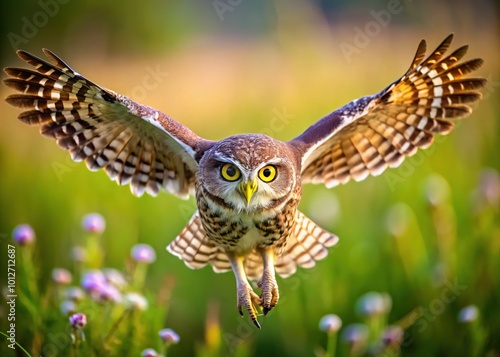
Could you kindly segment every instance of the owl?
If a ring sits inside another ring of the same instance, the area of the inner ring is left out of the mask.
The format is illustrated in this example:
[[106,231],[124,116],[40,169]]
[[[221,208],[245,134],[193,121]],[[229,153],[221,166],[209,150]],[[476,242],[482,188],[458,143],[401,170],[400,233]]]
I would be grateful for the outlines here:
[[482,65],[482,59],[461,60],[469,47],[462,46],[450,54],[445,54],[454,36],[450,35],[425,59],[426,41],[421,42],[407,72],[379,93],[356,99],[319,120],[294,139],[283,142],[262,134],[242,134],[215,141],[205,139],[162,112],[95,84],[72,69],[51,51],[44,49],[48,62],[24,51],[17,51],[18,56],[34,69],[10,67],[4,69],[8,76],[3,83],[19,92],[6,98],[7,103],[25,110],[17,117],[24,123],[39,126],[42,134],[56,140],[57,144],[69,152],[74,161],[84,161],[90,170],[104,169],[111,179],[121,185],[130,184],[132,193],[139,196],[145,193],[156,195],[162,190],[183,198],[196,197],[197,210],[179,235],[168,245],[167,250],[184,261],[189,268],[198,269],[210,264],[216,272],[233,271],[236,280],[237,308],[241,316],[245,310],[255,325],[260,328],[257,315],[266,314],[278,304],[279,294],[276,273],[284,278],[294,274],[297,267],[310,268],[328,255],[328,249],[338,242],[337,236],[320,227],[297,209],[304,183],[322,184],[329,188],[352,181],[361,181],[369,175],[380,175],[387,167],[397,167],[405,158],[432,144],[435,134],[449,134],[456,120],[471,113],[470,105],[482,97],[478,90],[485,85],[486,79],[465,76]]

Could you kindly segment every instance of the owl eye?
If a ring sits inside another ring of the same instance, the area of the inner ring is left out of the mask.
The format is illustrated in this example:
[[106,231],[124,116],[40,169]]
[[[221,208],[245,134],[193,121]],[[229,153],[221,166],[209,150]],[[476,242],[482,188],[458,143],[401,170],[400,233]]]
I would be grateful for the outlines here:
[[259,170],[258,175],[259,179],[267,183],[272,181],[276,178],[277,174],[277,170],[275,166],[269,165],[267,165]]
[[235,181],[239,179],[241,175],[240,170],[234,165],[229,163],[225,163],[221,168],[221,175],[224,180],[229,181]]

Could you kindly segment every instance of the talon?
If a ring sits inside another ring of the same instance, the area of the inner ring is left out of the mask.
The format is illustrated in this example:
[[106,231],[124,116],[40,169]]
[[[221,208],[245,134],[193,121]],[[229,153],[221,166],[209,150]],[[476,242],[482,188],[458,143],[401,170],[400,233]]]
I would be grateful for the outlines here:
[[273,274],[269,274],[265,272],[261,278],[258,282],[258,287],[262,288],[260,299],[261,297],[261,307],[262,305],[264,316],[277,305],[279,298],[279,293],[277,283]]
[[264,316],[268,316],[267,315],[269,312],[270,311],[277,305],[275,304],[273,305],[272,305],[269,307],[263,307],[263,312]]
[[260,329],[261,327],[257,319],[258,310],[257,310],[256,306],[260,306],[262,304],[261,300],[257,294],[256,294],[248,283],[247,283],[237,288],[237,305],[239,314],[243,317],[242,307],[244,306],[246,309],[255,326]]
[[244,257],[228,253],[228,257],[235,275],[237,286],[237,308],[239,313],[243,318],[243,313],[242,308],[245,307],[255,326],[260,329],[261,327],[257,319],[258,312],[255,306],[262,306],[262,299],[254,292],[247,279],[244,268]]
[[264,266],[263,273],[257,284],[260,289],[261,287],[261,306],[262,306],[264,315],[268,315],[266,314],[277,305],[279,298],[279,294],[278,287],[275,276],[274,265],[274,250],[270,248],[260,250]]

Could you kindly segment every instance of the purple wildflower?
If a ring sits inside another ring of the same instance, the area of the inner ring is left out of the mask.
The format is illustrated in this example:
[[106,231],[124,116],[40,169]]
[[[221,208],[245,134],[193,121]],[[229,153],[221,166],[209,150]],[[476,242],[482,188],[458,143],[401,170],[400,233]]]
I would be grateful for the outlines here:
[[142,357],[156,357],[160,356],[158,352],[155,350],[151,348],[146,348],[148,349],[143,350],[141,354]]
[[16,226],[13,231],[12,235],[14,242],[22,246],[29,245],[33,243],[35,239],[35,233],[33,229],[30,225],[26,224],[22,224],[17,226]]
[[119,270],[112,268],[103,268],[102,271],[104,275],[107,282],[114,286],[118,289],[122,290],[126,288],[128,284],[127,281],[124,276]]
[[81,313],[75,313],[69,317],[69,321],[72,327],[76,329],[81,329],[85,326],[87,322],[87,318],[85,314]]
[[319,326],[320,330],[328,333],[332,332],[334,333],[338,331],[341,327],[342,325],[342,321],[339,316],[338,316],[334,314],[329,314],[322,317],[319,323]]
[[131,255],[132,257],[135,261],[148,264],[154,262],[156,258],[156,254],[154,250],[150,245],[146,244],[138,244],[134,246],[133,246],[131,250]]
[[458,317],[458,320],[462,323],[472,323],[472,322],[477,320],[479,315],[479,311],[476,305],[468,305],[460,310]]
[[121,298],[121,293],[112,285],[108,283],[105,283],[97,289],[98,296],[97,300],[102,301],[107,301],[120,302],[122,297]]
[[121,299],[121,295],[117,288],[112,285],[106,280],[105,275],[101,271],[97,270],[91,270],[85,274],[82,278],[81,284],[84,290],[88,292],[89,294],[94,300],[102,302],[105,301],[110,301],[119,302]]
[[117,302],[121,301],[121,295],[119,291],[113,286],[107,282],[103,283],[96,282],[89,288],[88,292],[93,299],[100,302],[110,301]]
[[82,224],[84,230],[90,233],[96,233],[98,234],[103,232],[105,228],[106,225],[103,216],[97,213],[92,213],[83,217]]
[[72,277],[71,273],[67,269],[61,268],[56,268],[52,270],[52,277],[53,281],[57,284],[63,285],[67,285],[71,283],[72,279]]
[[93,289],[96,285],[100,284],[104,284],[106,283],[106,279],[103,273],[99,270],[90,270],[84,274],[81,280],[81,284],[83,289],[87,291]]
[[175,344],[179,343],[180,339],[179,335],[173,330],[168,328],[166,328],[159,331],[159,335],[162,340],[165,344]]

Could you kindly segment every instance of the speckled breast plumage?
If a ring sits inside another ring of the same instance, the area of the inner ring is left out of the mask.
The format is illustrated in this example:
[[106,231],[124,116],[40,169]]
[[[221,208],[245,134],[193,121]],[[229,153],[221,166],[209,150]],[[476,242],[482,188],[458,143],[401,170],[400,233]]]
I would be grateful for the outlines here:
[[294,230],[296,212],[301,193],[301,188],[299,184],[289,198],[273,202],[273,207],[266,207],[254,212],[237,211],[232,205],[217,197],[212,195],[201,186],[196,184],[196,200],[202,225],[208,238],[217,246],[226,250],[241,253],[247,253],[256,248],[261,248],[273,246],[278,256],[286,246],[287,239]]

